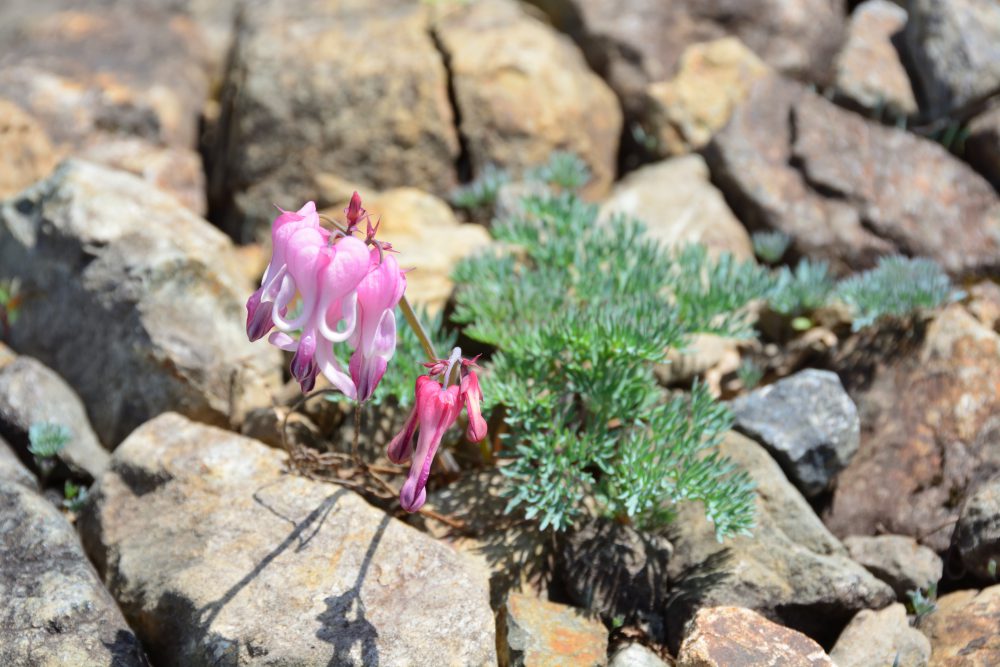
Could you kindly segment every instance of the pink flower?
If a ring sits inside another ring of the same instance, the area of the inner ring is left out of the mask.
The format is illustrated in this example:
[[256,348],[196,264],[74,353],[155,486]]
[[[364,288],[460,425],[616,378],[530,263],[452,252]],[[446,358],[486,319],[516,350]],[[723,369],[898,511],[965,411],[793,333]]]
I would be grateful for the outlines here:
[[357,389],[357,400],[364,401],[371,396],[382,377],[395,350],[396,330],[394,311],[406,288],[406,280],[394,257],[380,253],[375,247],[370,254],[371,269],[358,286],[358,323],[351,341],[355,349],[350,361],[351,377]]

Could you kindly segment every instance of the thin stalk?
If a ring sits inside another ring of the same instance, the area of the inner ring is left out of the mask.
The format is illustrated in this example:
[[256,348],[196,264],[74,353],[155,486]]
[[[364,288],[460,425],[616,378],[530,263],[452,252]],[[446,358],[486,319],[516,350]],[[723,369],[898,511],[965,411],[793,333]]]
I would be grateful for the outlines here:
[[404,294],[399,303],[400,307],[405,319],[417,336],[425,353],[430,361],[436,361],[438,357],[434,349],[432,341],[416,315]]
[[361,427],[361,416],[362,404],[358,403],[355,403],[354,416],[354,429],[351,454],[355,464],[359,467],[362,467],[359,451],[359,442]]

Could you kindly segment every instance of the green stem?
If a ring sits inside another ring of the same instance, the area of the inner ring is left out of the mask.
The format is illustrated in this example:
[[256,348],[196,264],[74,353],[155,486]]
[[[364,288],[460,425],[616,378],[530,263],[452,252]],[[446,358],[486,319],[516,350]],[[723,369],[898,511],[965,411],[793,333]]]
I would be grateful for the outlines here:
[[429,336],[417,317],[410,304],[404,295],[400,300],[399,305],[406,321],[417,336],[425,353],[430,361],[436,361],[438,357],[434,349],[433,344]]

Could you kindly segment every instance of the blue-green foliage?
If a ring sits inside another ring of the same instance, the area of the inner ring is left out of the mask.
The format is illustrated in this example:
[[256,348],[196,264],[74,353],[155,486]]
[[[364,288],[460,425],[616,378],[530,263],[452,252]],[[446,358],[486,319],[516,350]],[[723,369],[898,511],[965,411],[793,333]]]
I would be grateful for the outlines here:
[[503,408],[508,430],[506,440],[513,462],[502,470],[512,479],[510,507],[520,506],[543,527],[565,528],[595,505],[604,514],[630,518],[641,524],[659,521],[675,501],[701,500],[720,537],[748,533],[753,521],[753,494],[749,478],[711,450],[730,425],[729,413],[698,385],[690,395],[666,400],[653,375],[653,363],[662,362],[668,349],[682,347],[688,334],[706,331],[735,335],[751,335],[747,303],[766,294],[771,282],[765,269],[724,256],[715,262],[698,246],[669,252],[647,237],[639,223],[621,217],[598,225],[596,208],[567,193],[526,199],[518,216],[494,222],[493,231],[502,246],[460,264],[453,275],[458,285],[455,320],[466,325],[465,335],[497,347],[483,379],[486,402]]
[[769,231],[767,232],[755,232],[752,236],[752,243],[754,252],[757,258],[770,264],[775,264],[779,262],[785,254],[791,242],[791,237],[780,231]]
[[804,259],[799,262],[794,271],[786,266],[781,267],[775,275],[774,285],[767,299],[771,308],[776,312],[792,317],[807,314],[827,304],[834,289],[835,283],[826,262]]
[[591,177],[590,169],[584,161],[574,153],[561,151],[556,151],[551,154],[547,163],[526,172],[525,176],[527,180],[532,180],[556,186],[565,190],[574,191],[578,190],[587,184]]
[[29,452],[39,459],[49,459],[56,456],[65,448],[72,436],[70,430],[62,424],[47,422],[33,423],[29,428]]
[[507,171],[499,168],[492,164],[487,164],[478,178],[455,190],[450,197],[450,201],[455,207],[470,210],[485,209],[491,207],[495,202],[500,188],[510,180],[510,176]]

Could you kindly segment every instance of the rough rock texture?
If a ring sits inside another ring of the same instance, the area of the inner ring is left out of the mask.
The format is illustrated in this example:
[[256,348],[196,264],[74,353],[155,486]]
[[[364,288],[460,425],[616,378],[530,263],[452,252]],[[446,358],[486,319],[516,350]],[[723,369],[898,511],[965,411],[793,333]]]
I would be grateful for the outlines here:
[[758,82],[725,129],[714,136],[705,153],[715,183],[723,190],[738,216],[753,229],[766,228],[782,230],[793,238],[793,248],[797,253],[829,261],[836,273],[872,267],[880,255],[899,253],[932,257],[954,274],[991,271],[1000,265],[1000,199],[986,181],[936,143],[895,128],[886,127],[839,108],[792,82],[771,78]]
[[719,606],[700,610],[693,619],[677,659],[677,667],[732,667],[738,665],[780,665],[784,667],[834,667],[834,663],[816,642],[800,633],[772,622],[749,609],[729,606]]
[[641,532],[632,527],[607,519],[595,519],[582,524],[559,538],[559,545],[556,555],[556,566],[568,594],[574,603],[599,615],[609,622],[618,616],[626,621],[645,620],[663,607],[667,596],[667,569],[673,547],[665,537]]
[[628,644],[616,651],[609,661],[609,667],[667,667],[667,663],[662,660],[659,656],[650,649],[643,645],[634,643]]
[[952,539],[952,547],[957,552],[962,563],[968,572],[985,581],[995,582],[1000,572],[1000,473],[978,485],[964,503]]
[[589,167],[593,176],[583,192],[595,197],[604,194],[613,181],[622,122],[621,112],[613,92],[590,70],[577,48],[565,37],[554,32],[511,0],[481,0],[460,5],[436,21],[434,31],[447,59],[460,123],[459,129],[474,173],[479,173],[488,163],[516,171],[545,163],[554,149],[575,152]]
[[764,445],[800,491],[808,497],[813,497],[829,489],[839,472],[845,468],[858,449],[860,438],[860,424],[856,407],[835,374],[829,371],[807,369],[738,398],[730,403],[734,418],[734,428]]
[[15,104],[6,100],[0,99],[0,199],[16,194],[32,183],[46,176],[54,167],[57,160],[56,154],[47,134],[44,129],[33,116]]
[[495,630],[485,577],[476,576],[451,549],[376,510],[350,490],[284,473],[285,454],[257,442],[168,412],[137,429],[114,453],[111,467],[92,492],[93,501],[79,523],[86,547],[156,665],[203,665],[350,664],[479,665],[495,662]]
[[556,26],[572,35],[584,50],[590,63],[612,86],[620,96],[629,115],[640,108],[646,84],[671,77],[685,49],[692,44],[735,34],[771,66],[786,74],[816,82],[823,82],[830,76],[831,63],[843,40],[845,8],[842,0],[683,0],[672,2],[645,0],[630,2],[626,12],[615,0],[530,0],[548,13]]
[[1000,90],[1000,5],[990,0],[910,0],[907,6],[909,17],[905,33],[906,45],[917,76],[917,85],[923,106],[934,115],[940,115],[974,102]]
[[835,63],[835,86],[837,93],[867,110],[907,116],[914,115],[918,109],[912,86],[897,45],[901,40],[908,19],[906,10],[888,0],[869,0],[860,4],[850,17],[846,42]]
[[280,353],[266,345],[251,346],[246,338],[244,301],[251,290],[228,239],[206,222],[178,205],[175,200],[131,175],[77,161],[64,162],[49,178],[0,206],[0,279],[19,276],[26,295],[17,324],[11,328],[11,347],[41,360],[74,387],[86,406],[94,429],[103,443],[113,448],[136,426],[165,410],[178,410],[194,418],[223,425],[238,421],[247,408],[269,403],[269,385],[278,379]]
[[607,222],[615,212],[639,219],[646,225],[649,235],[666,246],[674,246],[686,243],[701,243],[716,252],[728,251],[740,259],[753,259],[752,244],[748,233],[726,204],[721,194],[709,181],[708,169],[702,157],[697,155],[689,155],[645,166],[629,174],[616,185],[611,195],[601,206],[600,218]]
[[864,610],[856,615],[841,634],[830,653],[830,657],[838,667],[927,667],[931,654],[930,641],[919,631],[909,626],[905,606],[897,603],[878,611]]
[[943,564],[941,558],[932,550],[917,543],[912,537],[897,535],[882,535],[878,536],[851,536],[844,538],[843,542],[853,560],[864,566],[872,574],[892,587],[900,601],[907,601],[907,592],[918,590],[925,591],[940,581],[943,573]]
[[459,142],[448,94],[448,76],[430,32],[427,4],[413,0],[391,0],[374,6],[367,0],[285,2],[281,0],[266,0],[247,5],[222,95],[223,105],[209,180],[211,205],[224,217],[223,228],[244,241],[265,234],[276,204],[294,210],[304,201],[314,199],[321,208],[333,202],[321,186],[325,176],[331,174],[354,181],[369,189],[411,185],[443,195],[456,184],[455,162],[459,155]]
[[815,515],[803,496],[788,482],[776,463],[760,445],[738,434],[730,432],[719,449],[747,471],[757,484],[757,523],[752,538],[740,537],[718,542],[699,505],[681,505],[671,538],[675,550],[669,565],[672,597],[664,611],[671,645],[676,648],[682,636],[683,625],[699,608],[718,605],[737,605],[756,610],[771,619],[801,631],[821,641],[833,640],[838,629],[863,608],[879,608],[893,601],[893,591],[847,557],[846,549],[830,534]]
[[769,73],[770,69],[737,38],[727,37],[720,39],[691,45],[682,53],[677,74],[671,79],[652,83],[647,89],[643,125],[656,141],[654,152],[661,155],[678,155],[701,149],[728,121],[734,108],[746,97],[753,83]]
[[939,553],[948,548],[950,531],[971,484],[1000,471],[1000,420],[996,418],[1000,403],[1000,335],[980,323],[959,304],[944,309],[920,336],[923,326],[899,335],[893,330],[860,337],[837,363],[843,380],[858,406],[862,424],[861,447],[848,468],[841,472],[826,523],[837,535],[869,535],[883,532],[922,537],[921,542]]
[[34,479],[0,439],[0,604],[0,664],[39,667],[108,667],[140,667],[148,665],[141,647],[85,555],[74,530],[58,510],[36,492]]
[[997,630],[1000,625],[1000,585],[995,585],[981,591],[967,590],[947,594],[937,601],[937,610],[922,620],[920,630],[930,638],[932,653],[929,667],[989,667],[1000,664],[1000,634]]
[[1000,104],[971,120],[968,126],[968,135],[966,139],[964,157],[970,164],[993,184],[994,188],[1000,191]]
[[[374,219],[381,219],[379,238],[391,241],[401,267],[414,269],[407,273],[407,298],[411,303],[425,305],[430,311],[439,311],[445,304],[454,289],[450,274],[460,259],[476,253],[489,244],[492,238],[486,228],[477,224],[463,224],[458,221],[448,204],[433,195],[414,188],[396,188],[364,198],[364,206]],[[343,213],[327,210],[326,214],[339,219]]]
[[533,665],[545,665],[555,667],[566,667],[607,665],[608,632],[598,620],[589,619],[579,610],[528,595],[511,593],[499,612],[497,642],[500,667],[529,667]]
[[89,423],[85,409],[78,396],[57,374],[36,360],[26,356],[22,356],[7,364],[0,365],[0,435],[17,448],[23,457],[28,458],[29,430],[33,424],[46,422],[62,425],[69,430],[71,437],[57,458],[68,466],[74,474],[84,474],[96,479],[108,465],[109,455],[102,447]]

